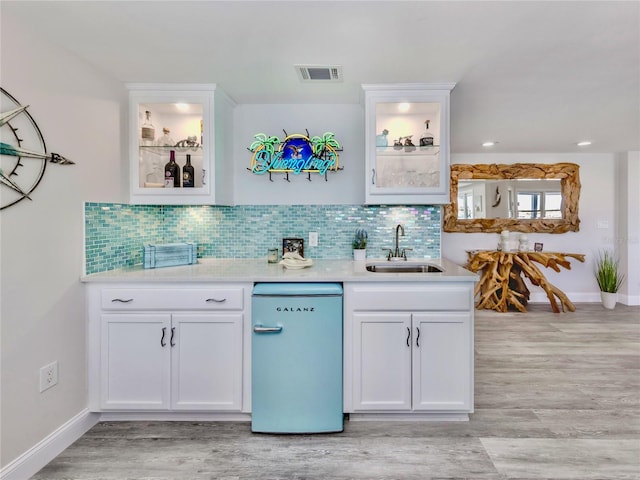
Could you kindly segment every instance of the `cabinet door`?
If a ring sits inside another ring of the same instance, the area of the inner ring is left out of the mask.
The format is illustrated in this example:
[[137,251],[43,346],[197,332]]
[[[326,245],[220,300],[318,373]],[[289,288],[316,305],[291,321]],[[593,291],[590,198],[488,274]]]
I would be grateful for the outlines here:
[[242,410],[242,331],[243,317],[241,313],[214,314],[185,314],[173,314],[172,335],[172,408],[180,410]]
[[[229,98],[212,84],[126,84],[129,91],[129,130],[131,203],[144,204],[231,204],[228,178],[218,178],[225,175],[224,166],[216,173],[217,155],[222,160],[229,150],[229,140],[219,137],[231,134],[228,126],[232,104]],[[169,182],[165,176],[165,167],[173,156],[177,165],[177,179]],[[184,186],[185,174],[188,181],[189,187]]]
[[472,357],[473,351],[471,325],[471,317],[469,313],[432,313],[413,313],[414,344],[413,355],[413,409],[418,410],[468,411],[472,406],[473,383]]
[[449,202],[449,96],[452,84],[400,84],[396,85],[364,85],[366,104],[365,138],[366,174],[366,202],[374,204],[421,203],[440,204]]
[[170,389],[169,380],[170,370],[170,314],[106,314],[101,316],[101,409],[169,409]]
[[354,323],[353,342],[353,394],[354,410],[411,410],[411,315],[407,313],[381,313],[355,312],[352,319]]

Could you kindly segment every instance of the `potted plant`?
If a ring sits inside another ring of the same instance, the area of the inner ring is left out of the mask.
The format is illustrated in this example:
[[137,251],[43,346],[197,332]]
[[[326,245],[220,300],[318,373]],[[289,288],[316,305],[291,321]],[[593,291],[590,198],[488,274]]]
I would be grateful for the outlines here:
[[368,236],[366,230],[358,228],[355,233],[354,238],[352,243],[354,256],[354,260],[366,260],[366,248],[367,240]]
[[600,253],[595,265],[595,276],[600,289],[603,306],[608,309],[613,309],[617,302],[617,292],[624,280],[624,275],[619,272],[619,260],[609,251],[606,250]]

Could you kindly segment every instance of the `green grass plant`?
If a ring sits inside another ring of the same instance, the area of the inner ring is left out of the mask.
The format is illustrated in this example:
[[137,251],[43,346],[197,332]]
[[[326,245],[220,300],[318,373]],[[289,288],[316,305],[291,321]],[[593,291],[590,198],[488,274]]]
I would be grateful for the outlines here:
[[595,274],[597,282],[601,291],[609,293],[616,293],[624,281],[624,275],[619,272],[619,261],[611,251],[604,250],[599,255],[595,265]]

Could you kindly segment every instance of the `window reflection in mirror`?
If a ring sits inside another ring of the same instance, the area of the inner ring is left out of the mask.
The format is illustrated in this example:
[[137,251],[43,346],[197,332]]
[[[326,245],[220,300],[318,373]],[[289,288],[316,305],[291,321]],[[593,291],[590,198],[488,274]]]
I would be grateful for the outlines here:
[[513,180],[474,180],[460,181],[458,185],[458,219],[478,219],[485,218],[496,219],[501,218],[524,219],[562,219],[561,203],[562,199],[560,179],[515,179]]
[[452,164],[450,172],[450,204],[444,205],[444,217],[443,228],[444,232],[487,233],[500,232],[504,229],[521,232],[562,233],[579,230],[578,206],[580,191],[579,166],[571,163],[543,164]]

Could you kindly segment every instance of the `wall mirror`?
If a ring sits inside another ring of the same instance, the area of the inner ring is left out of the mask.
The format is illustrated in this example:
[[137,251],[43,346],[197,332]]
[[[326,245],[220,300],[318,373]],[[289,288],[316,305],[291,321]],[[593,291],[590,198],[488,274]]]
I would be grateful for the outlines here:
[[444,223],[443,228],[445,232],[482,233],[498,232],[505,230],[532,233],[562,233],[579,230],[578,206],[580,193],[579,166],[571,163],[552,164],[451,164],[450,203],[444,206]]

